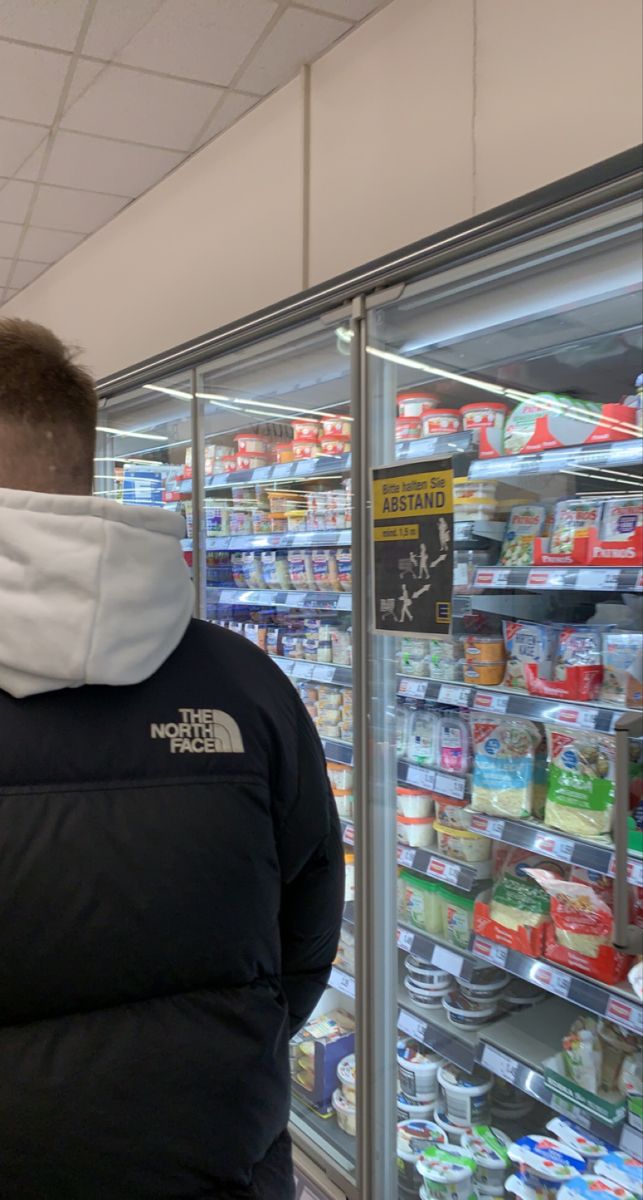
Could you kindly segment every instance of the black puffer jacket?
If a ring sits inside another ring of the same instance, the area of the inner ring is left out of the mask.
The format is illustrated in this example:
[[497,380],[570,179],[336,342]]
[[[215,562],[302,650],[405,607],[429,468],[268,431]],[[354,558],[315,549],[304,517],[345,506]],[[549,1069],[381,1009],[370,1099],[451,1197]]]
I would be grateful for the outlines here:
[[16,698],[0,690],[0,1195],[3,1200],[164,1200],[245,1195],[255,1168],[287,1123],[289,1103],[288,1038],[308,1017],[323,990],[336,949],[343,896],[341,836],[319,740],[292,685],[263,653],[226,631],[193,620],[170,658],[146,681],[121,687],[83,686]]

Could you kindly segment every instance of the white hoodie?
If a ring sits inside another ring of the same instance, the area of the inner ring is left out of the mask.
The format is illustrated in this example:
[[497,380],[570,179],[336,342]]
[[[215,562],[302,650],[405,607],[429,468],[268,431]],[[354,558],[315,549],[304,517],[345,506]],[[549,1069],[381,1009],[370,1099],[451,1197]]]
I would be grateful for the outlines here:
[[193,587],[179,545],[185,527],[181,516],[151,507],[129,507],[97,497],[57,495],[0,489],[0,689],[18,697],[86,684],[124,685],[138,683],[153,674],[180,642],[194,609]]

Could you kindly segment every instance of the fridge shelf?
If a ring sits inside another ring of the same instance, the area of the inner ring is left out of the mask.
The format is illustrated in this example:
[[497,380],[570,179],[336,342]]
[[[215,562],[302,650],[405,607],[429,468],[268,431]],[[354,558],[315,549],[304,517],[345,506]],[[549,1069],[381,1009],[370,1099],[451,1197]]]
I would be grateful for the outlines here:
[[433,455],[444,455],[473,454],[477,451],[478,437],[477,432],[468,431],[449,434],[440,434],[423,438],[396,442],[396,459],[408,459],[423,458]]
[[355,998],[355,981],[354,977],[344,970],[333,966],[331,970],[328,986],[353,999]]
[[[470,810],[470,829],[493,839],[507,843],[526,850],[530,850],[559,861],[564,861],[605,875],[614,876],[615,872],[613,847],[609,844],[600,844],[560,834],[538,823],[491,816]],[[628,878],[631,884],[643,887],[643,858],[632,854],[628,860]]]
[[[333,1112],[323,1116],[293,1091],[291,1102],[291,1128],[295,1134],[301,1133],[305,1145],[309,1140],[324,1150],[330,1145],[337,1164],[348,1172],[353,1172],[356,1152],[356,1139],[342,1130],[337,1123]],[[298,1199],[303,1200],[306,1195],[306,1188]]]
[[410,847],[398,843],[397,852],[397,861],[399,865],[431,878],[443,881],[465,892],[473,890],[480,881],[490,879],[492,872],[492,861],[473,864],[458,862],[427,849]]
[[[351,529],[318,531],[294,533],[254,535],[213,535],[206,538],[206,551],[231,551],[283,549],[334,546],[350,547],[352,536]],[[184,538],[181,544],[184,551],[192,550],[194,541],[190,538]]]
[[250,590],[227,588],[208,587],[206,591],[208,604],[238,606],[263,607],[277,607],[350,612],[352,601],[351,593],[328,591],[313,592],[274,590]]
[[538,453],[477,460],[470,465],[469,477],[473,479],[499,479],[558,473],[562,470],[601,468],[620,466],[641,467],[642,447],[640,436],[617,442],[555,449]]
[[611,988],[595,980],[570,972],[545,960],[536,959],[501,945],[475,933],[471,942],[471,953],[486,962],[502,968],[512,974],[517,976],[598,1016],[604,1017],[643,1036],[643,1006],[631,990]]
[[397,1022],[398,1031],[409,1036],[469,1073],[473,1071],[478,1050],[476,1034],[461,1032],[460,1037],[456,1035],[443,1009],[437,1008],[431,1011],[430,1016],[422,1012],[410,1001],[401,997],[398,1007]]
[[[277,483],[310,478],[331,473],[347,473],[350,469],[352,456],[348,453],[337,457],[325,456],[309,459],[304,459],[288,463],[261,467],[246,471],[238,471],[226,474],[218,474],[207,477],[204,490],[211,491],[226,488],[240,484]],[[184,480],[181,485],[181,494],[191,494],[192,480]]]
[[615,568],[579,567],[513,567],[477,568],[473,586],[477,589],[484,588],[534,590],[550,589],[589,592],[639,592],[643,590],[643,569],[639,567]]
[[402,951],[413,954],[441,970],[445,971],[459,979],[469,980],[476,966],[474,959],[467,954],[458,952],[435,937],[401,924],[397,928],[397,948]]
[[466,793],[467,781],[466,776],[449,773],[431,768],[420,766],[401,759],[398,760],[397,775],[398,783],[402,786],[411,786],[434,792],[455,799],[463,799]]
[[271,656],[272,660],[285,674],[294,679],[298,680],[337,684],[344,687],[352,685],[352,669],[346,666],[316,663],[278,656]]
[[523,716],[546,724],[558,724],[574,728],[595,730],[599,732],[612,732],[619,717],[626,710],[599,700],[595,702],[555,702],[550,699],[499,687],[487,688],[477,688],[462,684],[445,683],[424,677],[399,675],[397,679],[397,693],[399,698],[436,702],[442,704],[500,714]]

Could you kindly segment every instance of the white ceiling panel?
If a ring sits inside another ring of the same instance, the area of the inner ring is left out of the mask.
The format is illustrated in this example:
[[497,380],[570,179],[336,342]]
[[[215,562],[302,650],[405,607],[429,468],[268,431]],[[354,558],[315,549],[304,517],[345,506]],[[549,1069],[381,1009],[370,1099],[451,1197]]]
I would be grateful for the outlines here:
[[46,270],[49,264],[18,260],[15,264],[13,270],[11,277],[11,286],[19,290],[26,286]]
[[56,136],[42,182],[119,195],[130,193],[136,195],[155,184],[184,158],[181,153],[158,149],[61,130]]
[[46,128],[0,118],[0,169],[5,176],[12,176],[36,147],[43,139],[47,132]]
[[258,102],[256,97],[228,91],[224,94],[224,98],[203,133],[198,140],[198,146],[203,145],[232,125],[246,112]]
[[0,221],[22,224],[27,214],[34,189],[33,184],[21,181],[0,179]]
[[[31,218],[35,225],[43,227],[87,234],[92,232],[107,222],[129,202],[129,198],[53,186],[43,184],[39,188]],[[2,210],[2,192],[0,192],[0,213]]]
[[236,83],[240,89],[266,95],[284,80],[292,77],[301,65],[314,59],[351,28],[350,23],[302,9],[288,8],[263,42],[252,61]]
[[279,8],[275,0],[165,0],[148,24],[114,57],[119,61],[161,72],[227,86]]
[[54,117],[70,61],[67,55],[0,40],[0,115],[6,118],[15,118],[30,122],[48,124]]
[[53,263],[70,251],[83,240],[85,234],[38,228],[31,224],[25,235],[20,251],[20,257],[30,262],[43,263]]
[[198,132],[224,94],[221,89],[109,65],[64,115],[62,127],[88,133],[187,151]]
[[72,51],[75,45],[87,5],[87,0],[2,0],[2,8],[0,21],[2,37],[21,40]]
[[5,257],[10,257],[15,254],[18,246],[22,227],[20,223],[16,223],[0,222],[0,256]]
[[274,89],[288,83],[304,63],[310,63],[369,14],[391,0],[0,0],[0,305],[164,177],[191,154],[230,127]]

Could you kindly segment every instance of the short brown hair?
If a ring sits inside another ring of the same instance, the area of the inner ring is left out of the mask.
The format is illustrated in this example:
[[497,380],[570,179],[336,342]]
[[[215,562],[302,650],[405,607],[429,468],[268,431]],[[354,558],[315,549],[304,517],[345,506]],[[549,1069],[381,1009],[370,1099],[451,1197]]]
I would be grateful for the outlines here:
[[16,318],[0,318],[0,424],[4,431],[10,431],[27,457],[47,455],[50,461],[51,487],[34,486],[39,490],[63,491],[60,484],[65,479],[71,491],[89,489],[91,485],[97,410],[97,396],[90,373],[74,362],[74,352],[43,326]]

